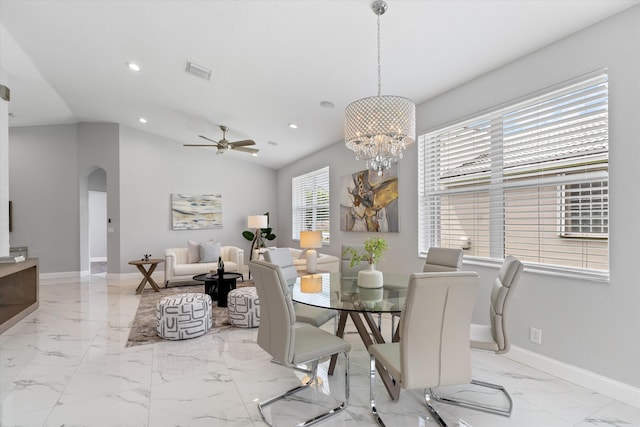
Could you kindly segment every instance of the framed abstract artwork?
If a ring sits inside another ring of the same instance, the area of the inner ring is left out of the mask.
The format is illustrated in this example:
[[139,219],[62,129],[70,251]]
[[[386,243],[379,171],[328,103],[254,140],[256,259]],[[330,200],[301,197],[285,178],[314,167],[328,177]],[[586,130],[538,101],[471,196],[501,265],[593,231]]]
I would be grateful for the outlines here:
[[192,194],[172,193],[171,198],[172,222],[173,230],[208,229],[222,228],[222,195],[218,194]]
[[341,178],[340,231],[367,232],[398,232],[398,183],[397,164],[395,164],[381,176],[374,172],[369,170],[359,171]]

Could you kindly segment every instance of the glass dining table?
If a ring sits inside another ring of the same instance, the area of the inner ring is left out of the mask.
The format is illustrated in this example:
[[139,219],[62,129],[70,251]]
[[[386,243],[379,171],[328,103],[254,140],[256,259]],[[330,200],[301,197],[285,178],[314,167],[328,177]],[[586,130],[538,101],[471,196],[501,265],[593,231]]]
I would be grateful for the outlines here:
[[[339,311],[339,317],[336,335],[340,337],[344,336],[347,319],[351,318],[366,348],[375,343],[384,343],[385,341],[375,321],[374,316],[383,313],[400,313],[405,303],[410,275],[399,273],[383,273],[383,287],[374,289],[359,287],[356,277],[341,277],[340,273],[321,273],[300,276],[292,287],[292,301],[321,308],[332,309]],[[391,398],[395,400],[399,397],[400,387],[380,363],[376,362],[376,366],[382,380]],[[332,375],[335,368],[337,356],[331,358],[328,374]],[[396,334],[392,340],[398,339]]]

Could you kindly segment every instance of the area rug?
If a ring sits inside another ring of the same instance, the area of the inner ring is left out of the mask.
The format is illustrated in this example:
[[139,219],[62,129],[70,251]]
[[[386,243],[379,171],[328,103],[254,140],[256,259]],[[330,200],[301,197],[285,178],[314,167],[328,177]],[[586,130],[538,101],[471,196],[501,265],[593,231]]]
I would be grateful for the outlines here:
[[[127,342],[126,347],[130,347],[164,341],[157,334],[156,307],[157,302],[163,297],[175,294],[184,293],[204,293],[204,284],[196,284],[187,286],[178,286],[166,288],[161,288],[161,292],[155,292],[151,289],[145,289],[141,296],[140,301]],[[218,307],[214,300],[212,308],[214,319],[213,326],[206,334],[215,334],[235,327],[229,324],[227,315],[228,311],[226,307]],[[246,280],[242,282],[237,281],[237,287],[255,286],[252,280]]]

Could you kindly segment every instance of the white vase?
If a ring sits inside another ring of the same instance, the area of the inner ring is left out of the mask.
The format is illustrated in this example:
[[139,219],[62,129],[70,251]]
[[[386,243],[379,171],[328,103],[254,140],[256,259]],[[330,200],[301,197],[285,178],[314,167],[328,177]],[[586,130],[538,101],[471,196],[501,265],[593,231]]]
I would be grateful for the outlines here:
[[368,269],[358,271],[358,286],[365,288],[379,288],[383,286],[383,276],[382,272],[375,270],[375,266],[370,263]]
[[360,301],[367,302],[377,302],[382,301],[384,293],[384,289],[382,287],[376,288],[368,288],[362,287],[359,292]]

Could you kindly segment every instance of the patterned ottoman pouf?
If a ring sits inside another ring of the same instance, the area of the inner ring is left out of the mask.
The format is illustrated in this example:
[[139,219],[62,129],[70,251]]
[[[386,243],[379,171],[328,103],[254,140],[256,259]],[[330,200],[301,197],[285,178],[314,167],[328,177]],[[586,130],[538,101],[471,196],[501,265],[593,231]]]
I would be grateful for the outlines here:
[[212,326],[213,322],[211,302],[211,296],[201,293],[185,293],[164,297],[156,305],[157,330],[158,336],[171,340],[177,340],[193,338],[204,335]]
[[237,327],[252,328],[259,326],[260,316],[260,305],[257,292],[255,287],[245,287],[231,290],[228,295],[228,319],[230,324]]

